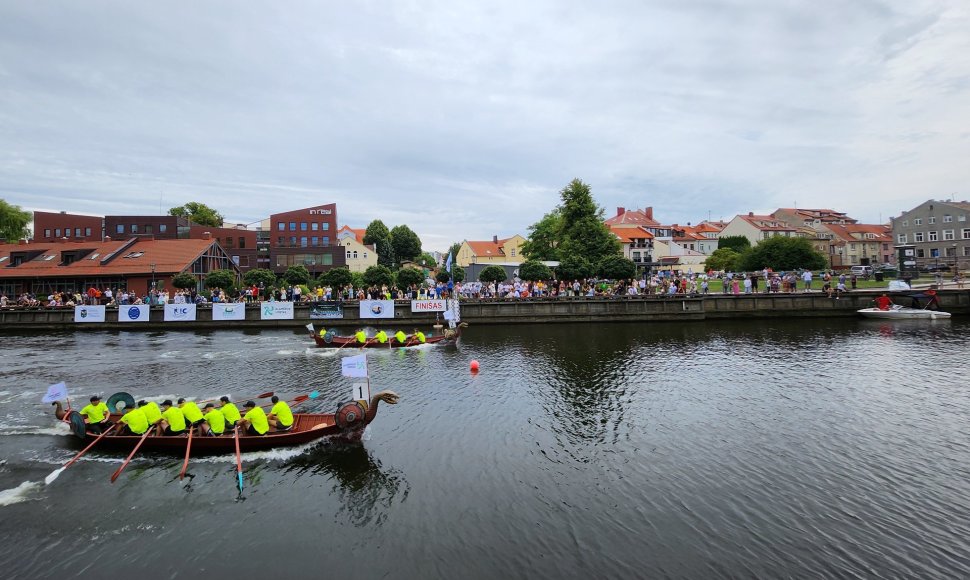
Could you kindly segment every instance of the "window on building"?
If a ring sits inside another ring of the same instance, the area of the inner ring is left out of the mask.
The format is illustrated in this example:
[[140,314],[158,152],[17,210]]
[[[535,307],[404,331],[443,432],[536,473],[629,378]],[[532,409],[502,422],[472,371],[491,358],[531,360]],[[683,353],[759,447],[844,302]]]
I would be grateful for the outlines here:
[[46,238],[50,238],[51,236],[51,229],[45,229],[44,232],[44,237]]
[[167,225],[165,224],[159,224],[159,233],[166,233],[167,231]]
[[[228,235],[225,239],[225,246],[223,246],[227,249],[232,249],[233,247],[233,238],[229,236]],[[217,237],[216,239],[217,243],[219,240]]]
[[928,232],[928,241],[930,242],[934,242],[938,241],[938,232],[936,231],[932,231]]
[[351,252],[348,250],[346,253],[346,259],[351,259]]
[[962,214],[958,216],[958,221],[961,222],[965,222],[966,220],[966,215],[964,214]]
[[333,255],[331,254],[325,254],[320,256],[321,260],[321,262],[320,260],[321,265],[332,265],[333,263]]
[[[902,227],[909,227],[909,223],[908,220],[903,220],[901,223]],[[920,220],[916,220],[916,225],[919,225],[918,222]]]
[[936,258],[940,257],[939,249],[935,248],[931,248],[933,249],[930,249],[930,257],[932,258]]
[[131,224],[130,227],[130,231],[133,235],[134,234],[138,233],[138,225],[136,224]]
[[311,229],[312,231],[316,231],[319,229],[319,225],[317,222],[313,222],[309,225],[311,225]]
[[358,253],[357,251],[353,251],[353,259],[357,259],[358,257]]
[[300,238],[300,246],[303,247],[308,247],[308,237],[304,236]]
[[289,230],[292,231],[296,231],[296,222],[289,222]]
[[953,220],[952,215],[946,214],[943,217],[943,223],[951,223]]
[[278,225],[278,230],[281,231],[285,231],[286,225],[284,222],[279,222]]
[[308,231],[308,226],[307,222],[301,222],[300,225],[300,230],[303,231]]
[[56,228],[55,231],[55,237],[61,237],[61,230],[60,228]]
[[238,267],[240,264],[240,259],[238,255],[233,255],[232,258],[233,263]]
[[970,246],[964,246],[963,249],[963,255],[966,256],[970,256]]
[[962,239],[970,239],[970,228],[964,228],[961,230],[962,234]]
[[145,233],[148,234],[153,234],[153,225],[148,224],[146,225],[145,226]]
[[281,237],[278,237],[277,245],[279,246],[283,246],[284,244],[284,237],[280,236]]
[[297,242],[297,238],[295,236],[291,236],[289,240],[290,244],[292,247],[296,247]]
[[922,232],[915,232],[914,235],[914,242],[919,243],[925,242],[924,241],[924,233]]
[[368,252],[363,252],[363,259],[365,259],[366,260],[368,256],[367,253]]
[[322,245],[327,246],[328,246],[330,242],[330,238],[328,236],[324,236],[321,238],[322,244]]
[[905,234],[898,234],[897,237],[897,243],[901,244],[905,244],[908,243],[907,240],[907,235]]
[[928,218],[928,224],[934,224],[936,223],[935,218],[935,216],[932,216]]
[[516,250],[513,248],[510,253],[511,257],[515,257],[516,255]]
[[943,230],[943,239],[946,240],[953,240],[955,239],[954,230]]
[[311,239],[311,245],[315,247],[319,245],[319,237],[317,236],[312,236]]
[[328,231],[329,229],[329,223],[325,222],[322,222],[321,225],[321,229],[324,231]]
[[[915,226],[919,226],[922,225],[922,219],[920,218],[915,218],[914,220],[914,224]],[[904,225],[905,227],[906,223],[904,220]]]
[[920,248],[918,249],[917,250],[917,257],[920,258],[924,258],[925,256],[925,254],[924,249]]
[[956,255],[956,246],[952,246],[947,248],[946,247],[945,252],[947,257],[955,257]]

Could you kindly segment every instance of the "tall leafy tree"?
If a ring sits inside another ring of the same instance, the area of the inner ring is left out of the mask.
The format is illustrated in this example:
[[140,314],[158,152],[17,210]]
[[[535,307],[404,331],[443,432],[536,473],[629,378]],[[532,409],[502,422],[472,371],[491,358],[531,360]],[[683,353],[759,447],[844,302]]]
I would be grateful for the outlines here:
[[506,280],[507,274],[503,267],[496,265],[489,265],[483,269],[479,274],[479,280],[483,282],[501,282]]
[[304,285],[309,283],[312,278],[308,270],[304,264],[289,266],[284,273],[283,278],[288,284],[299,285]]
[[421,253],[421,242],[417,234],[406,225],[398,225],[390,230],[391,241],[394,251],[395,259],[399,262],[416,259]]
[[415,262],[424,268],[432,269],[437,267],[437,263],[433,255],[426,252],[422,252],[417,258]]
[[542,219],[529,227],[529,233],[527,241],[521,245],[521,253],[531,260],[559,260],[560,256],[558,246],[561,238],[563,227],[562,210],[558,207],[551,212],[544,215]]
[[371,222],[366,228],[363,243],[368,245],[373,244],[375,245],[378,257],[378,264],[389,268],[393,268],[396,260],[390,231],[384,223],[378,219]]
[[23,209],[17,205],[10,204],[4,200],[0,199],[0,238],[4,239],[10,242],[30,237],[30,231],[27,225],[32,219],[32,213]]
[[274,272],[271,270],[263,268],[255,268],[246,272],[243,276],[244,283],[248,286],[258,286],[262,284],[264,288],[269,288],[273,286],[277,283],[277,278]]
[[740,269],[748,271],[760,270],[766,267],[774,270],[817,269],[825,268],[828,262],[825,255],[815,249],[808,238],[776,236],[761,241],[755,246],[745,251],[740,257],[738,265]]
[[172,286],[179,289],[189,289],[196,288],[198,281],[194,275],[185,272],[174,275],[172,281]]
[[616,280],[631,279],[636,275],[636,264],[631,260],[621,256],[609,256],[605,258],[598,264],[597,273],[601,276],[610,279]]
[[752,246],[751,245],[750,241],[746,236],[740,235],[736,235],[734,236],[727,236],[719,237],[718,242],[718,249],[729,248],[740,254]]
[[219,269],[208,272],[204,280],[204,284],[206,288],[220,288],[226,290],[234,288],[236,284],[236,276],[234,272],[230,270],[224,270]]
[[222,227],[224,219],[220,213],[203,203],[195,202],[189,202],[181,206],[170,208],[169,215],[180,217],[184,217],[197,224],[215,227]]
[[349,269],[345,267],[337,267],[330,269],[319,276],[318,283],[322,286],[329,286],[333,289],[339,289],[353,283],[353,276]]
[[368,267],[363,274],[363,281],[366,285],[373,286],[380,286],[384,285],[391,286],[393,283],[393,272],[387,267],[379,264],[379,265]]
[[561,239],[559,250],[561,258],[572,256],[581,256],[591,264],[599,264],[605,257],[621,255],[621,248],[618,240],[603,222],[603,209],[597,206],[592,197],[590,187],[578,179],[574,179],[560,192],[561,200],[560,210],[562,217]]
[[446,262],[448,254],[453,256],[453,261],[457,262],[459,252],[462,246],[462,242],[457,242],[452,244],[449,248],[447,252],[445,252],[444,259]]
[[553,278],[552,270],[540,261],[533,260],[529,260],[519,265],[519,277],[524,280],[530,281],[549,280]]
[[396,275],[396,286],[402,290],[407,290],[412,284],[416,287],[421,285],[424,281],[425,277],[422,271],[415,268],[405,267],[399,270]]
[[567,255],[562,259],[558,268],[559,278],[565,280],[577,280],[591,277],[595,271],[594,267],[588,259],[580,255]]
[[462,282],[465,278],[465,273],[464,269],[456,264],[453,264],[451,275],[444,269],[440,270],[435,277],[438,282],[448,282],[451,278],[456,282]]
[[724,247],[716,250],[705,260],[705,268],[709,270],[722,271],[729,272],[738,270],[737,266],[740,256],[738,252],[729,247]]

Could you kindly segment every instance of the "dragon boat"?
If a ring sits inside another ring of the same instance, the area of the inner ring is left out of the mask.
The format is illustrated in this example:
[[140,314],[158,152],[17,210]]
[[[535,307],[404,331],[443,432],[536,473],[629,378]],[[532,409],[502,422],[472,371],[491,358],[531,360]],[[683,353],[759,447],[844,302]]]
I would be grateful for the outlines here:
[[[353,442],[360,442],[365,427],[376,418],[379,403],[396,404],[400,397],[395,393],[386,389],[374,395],[369,401],[358,400],[341,403],[333,414],[295,413],[293,426],[287,431],[271,431],[261,436],[254,436],[241,433],[238,438],[241,451],[251,451],[306,444],[324,438]],[[192,455],[208,455],[232,453],[235,449],[235,439],[233,431],[227,430],[222,436],[192,437]],[[142,449],[162,452],[181,453],[186,449],[188,434],[172,436],[161,436],[151,435],[145,438]],[[76,410],[66,409],[58,402],[53,402],[56,417],[66,422],[76,436],[83,440],[99,436],[87,428],[83,418]],[[113,430],[102,437],[99,446],[122,450],[132,450],[142,439],[142,435],[116,434]],[[117,422],[123,414],[118,411],[118,403],[123,402],[126,408],[134,407],[135,402],[132,396],[126,393],[116,393],[107,400],[112,422]]]
[[332,330],[323,330],[318,333],[311,330],[309,334],[313,339],[317,347],[326,348],[341,348],[345,347],[352,348],[375,348],[384,349],[416,347],[426,344],[455,344],[461,336],[461,328],[468,325],[462,322],[453,329],[449,328],[444,329],[442,334],[426,336],[423,343],[416,334],[406,335],[405,340],[401,341],[393,335],[388,335],[385,342],[381,342],[375,337],[368,337],[362,344],[355,335],[338,335]]

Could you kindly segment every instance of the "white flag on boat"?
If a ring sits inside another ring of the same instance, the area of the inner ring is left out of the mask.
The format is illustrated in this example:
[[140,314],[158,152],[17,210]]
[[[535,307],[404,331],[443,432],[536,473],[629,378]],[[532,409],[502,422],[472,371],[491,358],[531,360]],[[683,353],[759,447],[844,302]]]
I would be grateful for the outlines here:
[[360,355],[344,358],[341,362],[343,376],[352,377],[367,377],[367,372],[366,355]]
[[44,403],[52,403],[56,401],[65,400],[68,396],[68,390],[66,384],[63,382],[62,382],[49,386],[46,394],[41,401]]
[[306,325],[306,327],[310,333],[314,333],[315,331],[314,327],[312,323],[310,323]]

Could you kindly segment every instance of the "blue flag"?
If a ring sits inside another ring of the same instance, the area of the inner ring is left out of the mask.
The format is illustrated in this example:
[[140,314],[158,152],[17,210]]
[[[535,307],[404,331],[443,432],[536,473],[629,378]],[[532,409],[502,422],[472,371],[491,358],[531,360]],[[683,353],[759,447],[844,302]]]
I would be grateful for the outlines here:
[[452,270],[452,255],[453,254],[449,253],[446,264],[446,272],[447,270],[450,274]]

